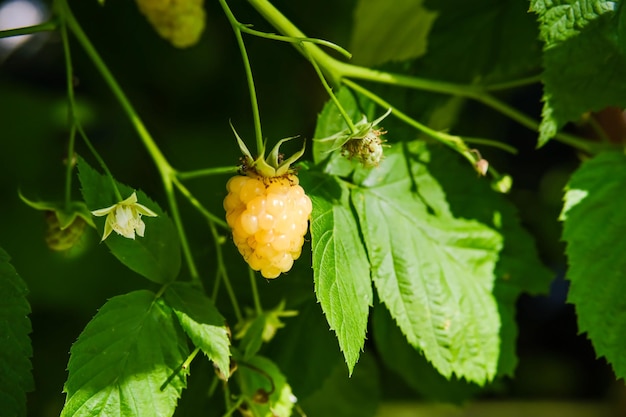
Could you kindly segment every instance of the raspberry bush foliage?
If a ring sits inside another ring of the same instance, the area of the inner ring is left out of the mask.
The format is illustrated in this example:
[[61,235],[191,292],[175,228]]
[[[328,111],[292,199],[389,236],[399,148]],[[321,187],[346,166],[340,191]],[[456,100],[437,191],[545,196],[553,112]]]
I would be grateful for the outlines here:
[[621,1],[357,0],[345,3],[196,0],[113,2],[51,0],[47,21],[26,28],[0,28],[0,40],[28,34],[23,49],[0,56],[1,164],[4,196],[0,257],[0,416],[52,415],[71,416],[376,416],[381,405],[398,398],[457,403],[478,400],[484,395],[506,397],[519,375],[519,303],[548,295],[551,283],[564,274],[579,331],[618,380],[626,376],[624,227],[626,115],[626,10]]

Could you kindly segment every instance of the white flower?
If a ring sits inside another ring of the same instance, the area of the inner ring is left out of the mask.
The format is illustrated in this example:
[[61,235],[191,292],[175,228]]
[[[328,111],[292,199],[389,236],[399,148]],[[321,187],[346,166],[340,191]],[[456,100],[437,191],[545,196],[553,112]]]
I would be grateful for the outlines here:
[[145,225],[141,218],[144,215],[156,218],[157,214],[143,205],[137,203],[137,197],[135,191],[131,196],[125,200],[112,206],[105,208],[96,210],[91,212],[94,216],[102,216],[107,215],[102,241],[106,239],[110,234],[113,231],[129,239],[135,239],[135,232],[139,237],[144,237]]

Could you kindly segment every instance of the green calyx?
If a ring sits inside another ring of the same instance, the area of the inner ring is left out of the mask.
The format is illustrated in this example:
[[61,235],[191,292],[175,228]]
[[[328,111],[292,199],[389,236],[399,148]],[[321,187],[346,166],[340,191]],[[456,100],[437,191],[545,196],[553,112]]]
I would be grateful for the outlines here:
[[390,107],[385,114],[369,123],[365,114],[362,119],[354,125],[354,132],[349,127],[328,137],[313,140],[324,143],[325,151],[329,153],[342,148],[350,141],[359,141],[368,136],[370,132],[374,131],[376,126],[392,112]]
[[261,150],[260,155],[255,159],[231,123],[231,128],[237,140],[240,149],[245,159],[244,170],[251,170],[264,177],[277,177],[282,176],[290,172],[292,164],[296,162],[305,152],[305,144],[303,141],[303,147],[299,151],[285,159],[280,152],[280,146],[287,141],[297,138],[299,136],[295,136],[282,139],[272,148],[267,158],[265,158],[265,151]]
[[58,220],[60,230],[64,230],[68,228],[79,218],[92,227],[95,227],[91,214],[85,203],[81,201],[72,201],[67,204],[61,202],[47,201],[34,201],[27,199],[19,190],[18,192],[19,196],[22,201],[29,206],[37,210],[49,212],[53,212]]

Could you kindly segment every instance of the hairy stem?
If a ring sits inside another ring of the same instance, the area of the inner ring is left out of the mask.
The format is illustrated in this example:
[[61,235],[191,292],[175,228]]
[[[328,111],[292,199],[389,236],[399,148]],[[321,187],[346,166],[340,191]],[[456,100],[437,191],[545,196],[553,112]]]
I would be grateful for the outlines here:
[[109,181],[117,201],[121,201],[124,200],[118,188],[114,178],[108,167],[103,159],[99,154],[93,145],[84,131],[79,122],[75,124],[77,130],[81,137],[93,156],[96,160],[104,172]]
[[70,129],[70,134],[66,161],[65,194],[65,204],[68,208],[71,200],[72,173],[73,169],[74,150],[76,131],[76,123],[75,104],[73,82],[74,77],[69,42],[66,25],[63,23],[60,29],[63,47],[66,72],[66,76],[68,103],[68,118]]
[[255,311],[257,315],[261,315],[263,312],[261,303],[256,282],[256,275],[254,271],[252,268],[248,268],[249,276],[252,292],[255,309]]
[[[214,223],[210,221],[209,225],[216,247],[216,251],[218,266],[218,276],[222,278],[233,307],[237,322],[241,322],[243,318],[235,292],[233,290],[225,265],[220,244],[221,238]],[[218,286],[216,282],[212,296],[214,302],[217,297],[217,292]]]
[[193,195],[179,180],[179,179],[173,176],[172,181],[177,188],[189,201],[207,220],[216,224],[223,228],[229,230],[229,227],[225,221],[221,218],[215,215],[206,209]]
[[[330,56],[316,45],[303,43],[294,45],[307,59],[315,61],[323,72],[336,84],[340,85],[348,79],[359,79],[384,84],[464,97],[473,99],[486,105],[514,120],[533,131],[538,131],[539,123],[523,113],[490,95],[487,91],[493,91],[517,87],[534,83],[540,81],[538,76],[486,86],[457,84],[382,71],[342,62]],[[297,27],[267,0],[247,0],[280,34],[292,37],[307,37]],[[571,135],[560,133],[553,139],[584,151],[593,153],[605,148],[606,146],[590,143],[584,139]]]
[[332,89],[326,80],[323,74],[315,60],[310,57],[309,59],[317,74],[324,88],[327,92],[349,128],[352,134],[356,134],[357,130],[349,115],[347,113],[333,92]]
[[256,157],[263,157],[265,152],[261,126],[259,109],[251,66],[240,28],[241,24],[236,19],[234,15],[228,6],[225,0],[220,0],[220,3],[233,29],[241,54],[248,85],[253,117],[257,150],[257,154]]
[[215,167],[197,170],[184,172],[177,172],[177,178],[181,180],[186,180],[209,176],[221,175],[226,174],[233,174],[238,173],[239,167],[235,166],[228,166],[226,167]]

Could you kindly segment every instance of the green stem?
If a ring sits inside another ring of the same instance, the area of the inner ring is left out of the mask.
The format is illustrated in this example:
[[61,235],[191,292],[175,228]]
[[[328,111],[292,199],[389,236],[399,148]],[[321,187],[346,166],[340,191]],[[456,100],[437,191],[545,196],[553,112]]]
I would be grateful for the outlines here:
[[164,293],[166,291],[170,284],[164,284],[166,285],[162,285],[158,292],[157,292],[155,296],[155,300],[160,298]]
[[262,134],[259,109],[251,66],[240,28],[241,24],[237,20],[227,4],[225,0],[219,0],[226,15],[233,29],[241,54],[244,66],[249,92],[253,116],[253,121],[254,125],[257,150],[257,157],[263,157],[265,152],[265,148]]
[[298,43],[307,42],[327,47],[336,51],[348,59],[352,59],[352,54],[344,48],[343,48],[338,45],[328,41],[320,39],[304,37],[290,37],[259,31],[252,29],[246,25],[239,23],[239,29],[243,32],[257,37],[291,43]]
[[210,385],[207,391],[207,397],[211,399],[219,383],[220,379],[217,375],[214,375]]
[[118,188],[114,178],[108,167],[93,145],[84,131],[80,123],[76,123],[75,125],[83,141],[87,146],[90,151],[100,166],[109,180],[117,201],[121,201],[124,200]]
[[495,91],[511,89],[539,83],[543,80],[541,74],[530,77],[519,79],[498,83],[486,85],[484,86],[485,90],[490,91]]
[[76,131],[76,124],[71,122],[70,128],[70,132],[68,144],[68,148],[66,162],[65,192],[64,199],[66,208],[70,206],[71,200],[72,179],[73,177],[72,173],[74,165],[74,154]]
[[[222,278],[228,294],[238,323],[243,321],[243,317],[239,304],[234,291],[233,290],[224,262],[220,244],[221,238],[213,221],[209,221],[209,225],[216,247],[216,251],[218,267],[218,273]],[[214,301],[217,296],[217,288],[214,288],[214,292],[212,295]]]
[[66,163],[65,192],[65,204],[68,208],[71,201],[72,171],[73,169],[74,149],[76,132],[76,124],[75,101],[73,82],[73,68],[71,58],[70,48],[66,24],[62,21],[60,31],[63,45],[66,73],[66,77],[68,101],[68,119],[70,127],[70,135],[69,139]]
[[176,173],[177,178],[181,180],[187,180],[202,177],[219,175],[226,174],[233,174],[238,173],[239,167],[235,166],[230,166],[228,167],[216,167],[197,170],[184,172],[180,172],[180,171]]
[[244,401],[245,400],[241,397],[237,399],[237,400],[226,412],[223,416],[224,417],[228,417],[232,416],[232,414],[240,408]]
[[27,27],[5,30],[0,30],[0,39],[10,37],[33,34],[40,32],[48,31],[52,31],[56,30],[58,26],[58,21],[55,19],[50,20],[50,21],[40,24]]
[[[514,120],[533,131],[539,131],[539,122],[505,103],[486,93],[477,98],[477,100],[486,105],[496,110]],[[561,132],[558,132],[554,138],[562,143],[566,144],[589,153],[596,153],[607,147],[603,145],[591,142],[583,138]]]
[[[302,32],[277,9],[267,0],[248,0],[249,3],[275,28],[282,34],[294,38],[307,38],[307,36]],[[331,63],[334,59],[327,54],[320,48],[316,45],[312,43],[294,43],[293,46],[308,59],[314,59],[320,66],[333,83],[339,85],[341,75]]]
[[176,173],[164,156],[149,133],[141,119],[119,85],[116,80],[76,20],[66,0],[59,0],[61,12],[68,26],[96,67],[128,116],[140,139],[156,165],[161,177],[170,207],[172,217],[178,231],[181,242],[181,246],[189,268],[192,279],[196,284],[203,287],[191,253],[173,191],[172,182],[175,177]]
[[226,222],[221,218],[213,214],[206,209],[180,181],[178,178],[174,177],[173,176],[172,181],[177,188],[189,201],[207,220],[215,223],[221,227],[230,230],[230,229]]
[[220,266],[218,265],[216,269],[216,277],[210,298],[214,303],[217,299],[217,295],[218,295],[222,277],[221,270]]
[[[539,123],[526,115],[488,94],[488,91],[500,90],[506,88],[513,88],[539,81],[538,77],[530,77],[525,79],[487,86],[469,85],[463,85],[421,78],[371,69],[338,61],[313,44],[293,44],[309,60],[314,59],[318,64],[323,72],[338,85],[347,78],[352,78],[437,93],[466,97],[479,101],[534,131],[538,131]],[[301,31],[267,0],[247,0],[278,32],[291,37],[306,37]],[[600,144],[594,144],[582,138],[562,133],[555,135],[556,140],[587,152],[594,153],[607,147]]]
[[173,191],[172,181],[176,181],[176,177],[172,175],[167,181],[164,179],[163,183],[170,208],[172,218],[179,234],[181,246],[186,262],[188,266],[192,282],[200,288],[204,288],[192,254],[191,250],[182,221],[175,195]]
[[309,56],[309,60],[316,72],[323,86],[333,101],[336,107],[340,113],[342,117],[348,126],[352,134],[356,134],[357,130],[350,117],[337,98],[334,94],[331,87],[326,80],[323,74],[315,60]]
[[145,147],[155,163],[164,180],[169,182],[168,178],[174,171],[152,138],[139,116],[114,77],[76,20],[67,4],[66,0],[59,0],[68,26],[96,67],[128,116],[132,125],[133,125]]
[[472,163],[476,163],[476,159],[467,146],[460,137],[447,134],[442,132],[438,132],[420,123],[393,106],[382,98],[352,81],[345,78],[343,81],[345,85],[376,103],[383,108],[392,108],[392,115],[432,138],[443,143],[461,154]]
[[514,154],[518,153],[517,149],[505,143],[500,142],[493,140],[481,138],[468,137],[464,136],[462,138],[464,142],[497,148],[509,153]]
[[256,281],[256,276],[254,270],[251,269],[253,268],[248,268],[249,276],[252,292],[253,298],[256,314],[260,316],[263,312],[262,306],[261,304]]
[[382,71],[346,63],[333,59],[326,61],[335,67],[337,72],[341,74],[341,78],[352,78],[375,82],[381,84],[387,84],[400,87],[404,87],[437,93],[460,96],[477,99],[483,94],[484,88],[480,86],[458,84],[428,79]]
[[199,347],[196,347],[190,354],[181,366],[182,370],[186,370],[190,367],[189,366],[198,353],[199,353],[200,349]]

